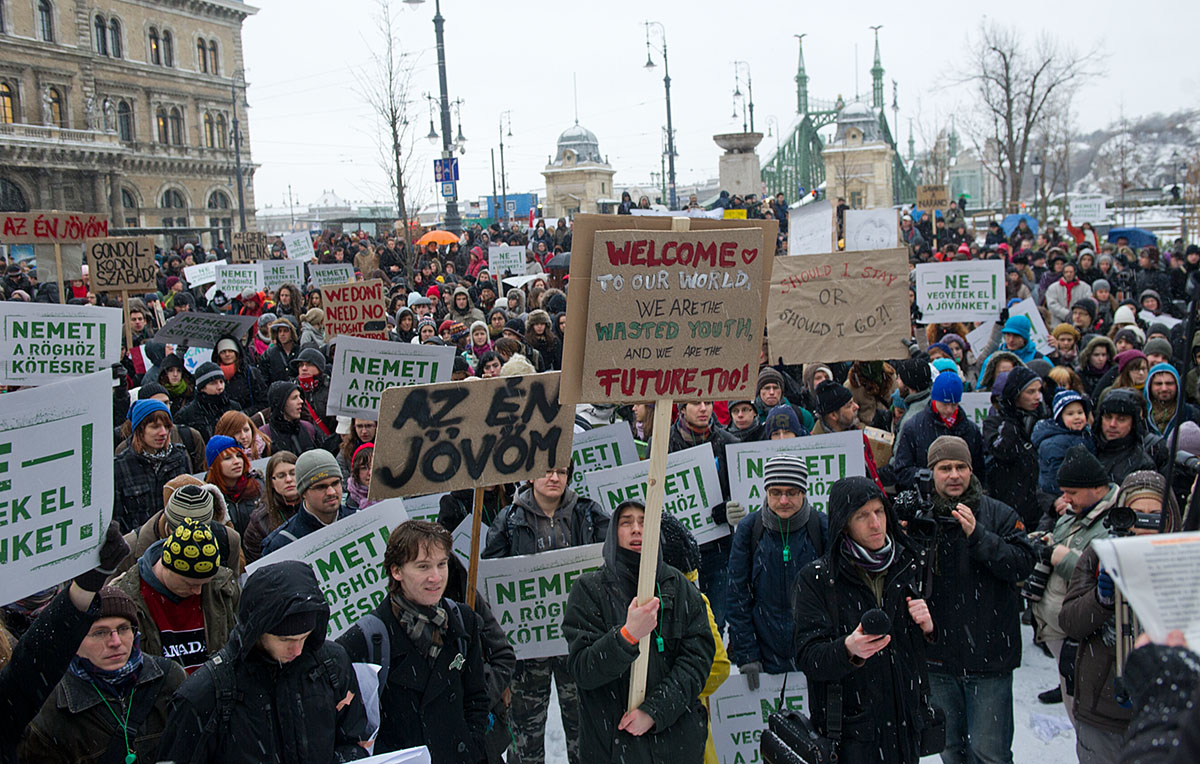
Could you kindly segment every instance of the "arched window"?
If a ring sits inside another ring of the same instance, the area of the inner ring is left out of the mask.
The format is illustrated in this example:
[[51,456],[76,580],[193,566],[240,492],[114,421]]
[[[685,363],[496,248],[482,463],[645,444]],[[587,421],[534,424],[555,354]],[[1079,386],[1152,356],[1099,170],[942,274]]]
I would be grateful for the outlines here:
[[161,41],[162,45],[162,57],[163,65],[167,67],[174,67],[173,38],[171,32],[163,30]]
[[205,145],[208,149],[215,147],[215,128],[213,119],[211,113],[205,113],[203,119],[204,137]]
[[107,56],[109,52],[108,44],[107,25],[106,21],[101,15],[97,14],[94,18],[94,25],[95,49],[98,54]]
[[208,44],[209,50],[209,56],[210,60],[209,65],[209,72],[215,75],[219,75],[220,71],[217,42],[214,40],[210,40]]
[[155,27],[151,27],[149,31],[150,59],[151,64],[161,65],[161,45],[158,31]]
[[52,87],[48,88],[50,119],[52,125],[62,128],[66,128],[65,119],[65,114],[63,98],[61,92],[56,88]]
[[118,103],[117,112],[117,127],[120,140],[126,142],[132,142],[134,133],[132,108],[127,101],[122,100]]
[[110,53],[113,58],[123,58],[123,47],[121,37],[121,29],[120,22],[116,19],[111,19],[109,23],[110,39]]
[[208,209],[230,209],[230,198],[222,191],[215,191],[210,194],[207,203]]
[[199,70],[203,73],[208,73],[209,69],[208,64],[207,50],[204,40],[201,39],[197,41],[197,50]]
[[54,33],[53,12],[51,4],[48,0],[40,0],[37,7],[38,23],[40,33],[43,40],[49,42],[54,42]]
[[15,123],[16,109],[16,105],[15,92],[12,86],[6,82],[0,82],[0,123],[10,124]]
[[184,209],[186,206],[182,193],[177,190],[173,189],[169,189],[163,192],[161,207],[168,209]]
[[156,111],[156,129],[158,142],[162,144],[169,144],[168,123],[168,119],[165,109],[159,107]]
[[224,114],[218,114],[216,122],[217,144],[222,150],[228,148],[228,134],[226,120]]
[[169,114],[170,132],[170,142],[175,145],[183,145],[183,121],[181,111],[176,107],[172,107]]
[[20,188],[13,183],[1,177],[0,178],[0,211],[13,212],[25,212],[29,210],[28,204]]
[[138,205],[134,196],[127,188],[121,188],[121,195],[122,205],[127,212],[138,208]]

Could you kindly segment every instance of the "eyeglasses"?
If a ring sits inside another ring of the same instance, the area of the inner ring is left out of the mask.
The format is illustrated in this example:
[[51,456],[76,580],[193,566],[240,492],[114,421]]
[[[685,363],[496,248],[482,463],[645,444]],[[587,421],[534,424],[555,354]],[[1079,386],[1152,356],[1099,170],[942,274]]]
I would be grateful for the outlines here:
[[790,488],[786,489],[780,488],[768,488],[767,491],[768,496],[775,499],[786,497],[796,499],[803,493],[797,488]]
[[115,629],[106,629],[102,628],[93,630],[86,635],[86,638],[98,642],[103,642],[108,641],[112,634],[116,633],[122,641],[130,640],[136,632],[135,628],[128,624],[124,624]]
[[278,473],[272,476],[272,480],[284,480],[295,477],[295,470],[291,470],[283,473]]

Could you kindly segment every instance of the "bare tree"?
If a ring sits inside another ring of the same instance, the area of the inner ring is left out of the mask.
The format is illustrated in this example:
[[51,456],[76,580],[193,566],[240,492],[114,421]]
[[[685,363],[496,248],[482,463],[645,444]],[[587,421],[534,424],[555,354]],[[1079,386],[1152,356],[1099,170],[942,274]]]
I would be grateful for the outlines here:
[[989,139],[994,140],[999,151],[999,161],[995,167],[984,165],[1001,182],[1003,203],[1007,207],[1020,198],[1027,158],[1037,130],[1058,96],[1065,91],[1076,89],[1100,71],[1100,56],[1097,48],[1082,54],[1045,33],[1032,39],[1018,28],[1004,27],[986,19],[981,22],[977,37],[967,41],[972,62],[960,82],[974,84],[978,101],[978,118],[966,125],[976,146],[980,149]]
[[1075,136],[1074,117],[1070,94],[1065,92],[1055,99],[1056,103],[1048,109],[1046,118],[1038,125],[1034,142],[1036,155],[1042,157],[1044,169],[1038,193],[1042,201],[1039,220],[1048,220],[1048,197],[1060,189],[1063,195],[1060,206],[1060,216],[1066,218],[1069,203],[1070,181],[1071,142]]

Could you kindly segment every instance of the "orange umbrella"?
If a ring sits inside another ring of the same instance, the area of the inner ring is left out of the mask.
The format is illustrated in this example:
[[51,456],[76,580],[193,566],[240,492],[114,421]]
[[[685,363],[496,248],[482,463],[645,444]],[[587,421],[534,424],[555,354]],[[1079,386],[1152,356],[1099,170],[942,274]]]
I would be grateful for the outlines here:
[[433,230],[426,233],[419,238],[417,242],[418,246],[427,246],[430,242],[435,243],[440,246],[453,244],[459,242],[459,237],[451,232],[443,230]]

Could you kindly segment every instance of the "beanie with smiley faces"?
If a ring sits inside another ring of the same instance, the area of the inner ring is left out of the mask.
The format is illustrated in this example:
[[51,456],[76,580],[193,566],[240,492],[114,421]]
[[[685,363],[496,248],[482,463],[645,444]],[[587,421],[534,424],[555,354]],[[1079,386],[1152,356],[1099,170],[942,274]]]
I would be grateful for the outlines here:
[[165,567],[185,577],[197,579],[205,579],[214,576],[220,563],[220,554],[216,540],[209,527],[188,516],[164,541],[162,552],[162,561]]

